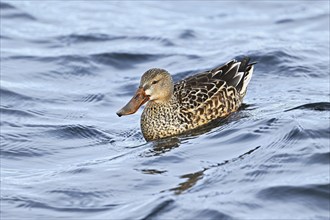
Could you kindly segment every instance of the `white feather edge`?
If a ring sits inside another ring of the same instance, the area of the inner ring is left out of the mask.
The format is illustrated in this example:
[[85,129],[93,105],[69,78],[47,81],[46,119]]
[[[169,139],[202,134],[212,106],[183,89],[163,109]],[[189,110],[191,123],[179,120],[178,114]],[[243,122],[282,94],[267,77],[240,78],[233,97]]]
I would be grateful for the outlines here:
[[246,93],[247,87],[251,79],[253,74],[254,67],[252,64],[250,71],[249,69],[248,74],[245,75],[247,76],[245,76],[242,88],[240,92],[241,95],[244,95]]

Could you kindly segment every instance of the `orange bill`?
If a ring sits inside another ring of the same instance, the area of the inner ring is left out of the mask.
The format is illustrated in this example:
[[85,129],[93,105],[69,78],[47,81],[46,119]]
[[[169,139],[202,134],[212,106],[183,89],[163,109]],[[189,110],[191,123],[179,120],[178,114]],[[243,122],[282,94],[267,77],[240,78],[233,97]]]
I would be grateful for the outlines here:
[[136,92],[132,99],[120,110],[116,114],[120,117],[124,115],[128,115],[133,114],[138,110],[140,106],[147,102],[149,100],[149,96],[146,95],[144,90],[143,88],[139,88]]

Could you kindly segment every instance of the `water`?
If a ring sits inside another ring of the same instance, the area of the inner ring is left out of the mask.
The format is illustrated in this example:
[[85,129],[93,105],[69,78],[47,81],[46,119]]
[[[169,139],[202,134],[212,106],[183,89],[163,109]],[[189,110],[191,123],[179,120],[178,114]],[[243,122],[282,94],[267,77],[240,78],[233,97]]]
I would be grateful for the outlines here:
[[[60,1],[1,1],[1,219],[175,219],[329,219],[330,195],[329,175],[330,151],[329,113],[330,109],[329,83],[329,1],[252,1],[168,2]],[[139,126],[140,111],[134,115],[120,118],[114,113],[131,98],[143,72],[152,67],[166,68],[178,80],[197,72],[211,68],[246,54],[257,63],[242,110],[221,121],[188,136],[147,143],[143,139]]]

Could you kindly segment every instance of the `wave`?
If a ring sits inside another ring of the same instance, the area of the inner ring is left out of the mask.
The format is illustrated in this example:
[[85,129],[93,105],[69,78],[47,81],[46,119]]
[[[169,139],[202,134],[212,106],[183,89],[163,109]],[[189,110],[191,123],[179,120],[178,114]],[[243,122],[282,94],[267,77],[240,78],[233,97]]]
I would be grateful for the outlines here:
[[[129,69],[134,68],[136,64],[153,61],[170,56],[170,55],[155,54],[141,53],[132,53],[110,52],[106,52],[104,53],[99,53],[83,55],[70,55],[48,56],[37,56],[19,55],[9,56],[3,59],[6,60],[30,60],[44,62],[51,62],[56,63],[63,66],[70,67],[80,71],[74,71],[80,74],[93,74],[93,69],[98,68],[94,64],[100,64],[113,67],[120,70],[125,69]],[[65,70],[70,71],[68,68]],[[85,70],[91,70],[89,71],[83,71]]]
[[24,12],[20,10],[14,6],[10,4],[2,2],[1,2],[0,6],[1,10],[1,18],[4,19],[18,19],[26,21],[37,21],[37,19],[33,16],[30,14],[26,12]]
[[282,19],[280,19],[275,21],[276,24],[283,24],[290,23],[296,21],[294,19],[286,18]]
[[184,39],[191,39],[196,38],[196,34],[194,30],[189,29],[185,29],[187,30],[184,30],[180,33],[179,38]]
[[55,126],[54,125],[55,129],[49,130],[44,132],[49,134],[49,135],[58,137],[61,139],[96,139],[100,141],[103,140],[110,140],[112,139],[108,135],[101,131],[91,126],[75,125],[63,125],[61,126]]
[[144,53],[146,54],[136,53],[123,53],[114,52],[110,53],[102,53],[90,55],[90,57],[94,62],[106,65],[109,65],[118,69],[129,69],[133,68],[136,64],[153,61],[166,57],[167,55],[156,54],[152,54]]
[[27,118],[28,117],[35,117],[35,115],[25,110],[21,110],[9,108],[6,108],[0,107],[0,111],[3,116],[5,115],[9,115],[21,118],[23,117]]
[[13,203],[17,204],[17,207],[25,208],[29,208],[29,209],[33,208],[44,209],[63,212],[78,212],[83,213],[96,212],[100,212],[110,210],[117,205],[110,204],[99,207],[96,207],[92,205],[88,206],[88,204],[85,204],[81,203],[76,205],[76,207],[72,206],[72,204],[68,207],[67,205],[63,204],[63,206],[59,205],[57,201],[57,204],[51,204],[51,202],[49,202],[42,200],[39,201],[38,199],[28,198],[21,196],[14,196],[10,197],[5,197],[1,199],[9,203]]
[[101,93],[97,93],[99,94],[90,94],[86,95],[80,99],[76,101],[82,102],[80,101],[87,103],[91,103],[100,102],[104,100],[105,99],[105,95]]
[[317,102],[315,103],[309,103],[297,106],[298,107],[291,108],[283,111],[285,111],[286,112],[294,110],[307,110],[324,111],[330,111],[330,102]]
[[[310,61],[311,57],[310,53],[319,53],[318,49],[306,51],[303,50],[299,51],[295,51],[285,48],[284,48],[267,51],[252,51],[247,54],[253,62],[257,62],[255,69],[258,73],[258,74],[265,75],[283,76],[289,79],[290,78],[302,77],[304,78],[308,77],[313,78],[321,78],[328,77],[327,71],[329,67],[328,63],[323,61],[317,60]],[[297,56],[298,53],[301,56]],[[310,65],[306,65],[307,62]]]
[[0,9],[3,10],[10,10],[8,9],[12,10],[17,8],[12,5],[8,3],[0,2]]
[[261,190],[257,193],[257,197],[258,197],[264,200],[271,201],[271,200],[275,201],[279,201],[287,203],[291,202],[294,203],[299,203],[306,206],[311,207],[322,209],[328,211],[330,206],[330,199],[329,201],[330,193],[330,184],[310,184],[312,185],[292,186],[277,186],[266,188]]
[[123,36],[112,36],[107,34],[99,33],[89,33],[87,34],[72,34],[54,37],[54,39],[51,39],[47,41],[49,42],[54,40],[56,41],[67,44],[75,43],[83,43],[96,42],[94,43],[100,42],[111,41],[115,40],[124,39],[127,37]]
[[[224,5],[213,13],[216,17],[211,18],[212,7],[199,3],[179,9],[176,4],[165,5],[139,2],[139,13],[135,20],[124,14],[136,14],[136,6],[128,4],[104,5],[100,3],[41,2],[37,5],[27,2],[0,1],[1,20],[6,25],[0,35],[3,44],[1,62],[5,87],[0,87],[1,97],[1,158],[5,170],[4,177],[3,214],[7,216],[22,219],[26,216],[33,218],[80,218],[154,219],[179,218],[185,212],[188,219],[227,219],[264,217],[268,214],[280,219],[279,210],[286,204],[287,217],[310,218],[316,213],[325,218],[329,217],[328,212],[330,192],[326,172],[330,162],[330,153],[327,147],[330,133],[327,118],[330,108],[327,89],[328,71],[326,35],[324,9],[317,4],[292,5],[297,16],[287,17],[271,11],[271,5],[260,4],[255,7],[238,3],[234,13],[227,13],[232,5]],[[164,67],[174,73],[174,82],[212,68],[219,59],[229,59],[236,55],[245,53],[257,62],[246,101],[253,104],[225,118],[182,136],[146,143],[139,127],[139,114],[120,120],[114,113],[133,93],[143,69],[148,69],[152,65]],[[263,9],[270,10],[269,16],[255,14]],[[276,5],[282,12],[287,6]],[[258,27],[260,32],[250,31]]]
[[4,158],[11,159],[15,159],[23,157],[30,158],[35,157],[39,157],[53,154],[48,149],[44,149],[36,147],[35,148],[35,143],[33,143],[30,136],[28,136],[20,134],[1,134],[1,154]]
[[156,217],[167,211],[173,205],[174,201],[173,199],[169,199],[165,200],[157,203],[159,203],[150,211],[151,212],[147,214],[141,219],[148,220],[155,219],[155,217]]
[[[258,66],[263,69],[268,70],[270,73],[274,70],[278,71],[278,67],[280,67],[287,63],[290,63],[301,59],[301,58],[288,52],[289,51],[281,50],[274,50],[266,52],[267,51],[259,51],[251,52],[247,55],[252,58],[250,59],[254,62],[257,62]],[[272,67],[276,66],[276,68]]]
[[0,89],[0,93],[2,101],[3,104],[3,101],[12,100],[21,100],[19,101],[27,100],[31,101],[36,100],[35,98],[15,92],[5,88],[2,86]]
[[64,46],[82,44],[89,43],[93,43],[97,44],[101,43],[121,41],[126,43],[128,42],[135,43],[139,43],[143,42],[146,43],[153,42],[157,43],[161,46],[170,47],[175,45],[172,40],[163,37],[155,36],[147,36],[143,35],[137,36],[113,35],[108,34],[104,33],[74,33],[70,34],[45,38],[37,39],[30,39],[29,41],[33,43],[48,45],[48,47],[53,48],[60,48]]
[[305,163],[310,164],[326,164],[330,165],[330,152],[327,152],[323,153],[315,153],[308,158]]
[[230,215],[225,213],[218,210],[211,209],[205,208],[206,209],[198,210],[194,211],[188,219],[206,219],[231,220],[236,219]]

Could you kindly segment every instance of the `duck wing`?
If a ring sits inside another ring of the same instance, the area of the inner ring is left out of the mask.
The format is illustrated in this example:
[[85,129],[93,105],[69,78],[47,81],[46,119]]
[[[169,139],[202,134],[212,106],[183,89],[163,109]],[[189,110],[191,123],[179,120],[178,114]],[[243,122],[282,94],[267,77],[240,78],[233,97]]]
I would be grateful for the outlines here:
[[251,78],[253,70],[253,66],[255,63],[249,63],[250,58],[246,57],[240,61],[232,60],[227,63],[223,65],[208,71],[203,72],[196,75],[191,76],[179,82],[174,85],[174,94],[183,109],[190,110],[195,110],[207,103],[215,97],[219,99],[218,95],[226,95],[226,91],[222,92],[220,91],[228,90],[232,90],[233,95],[243,98],[245,94],[247,85]]

